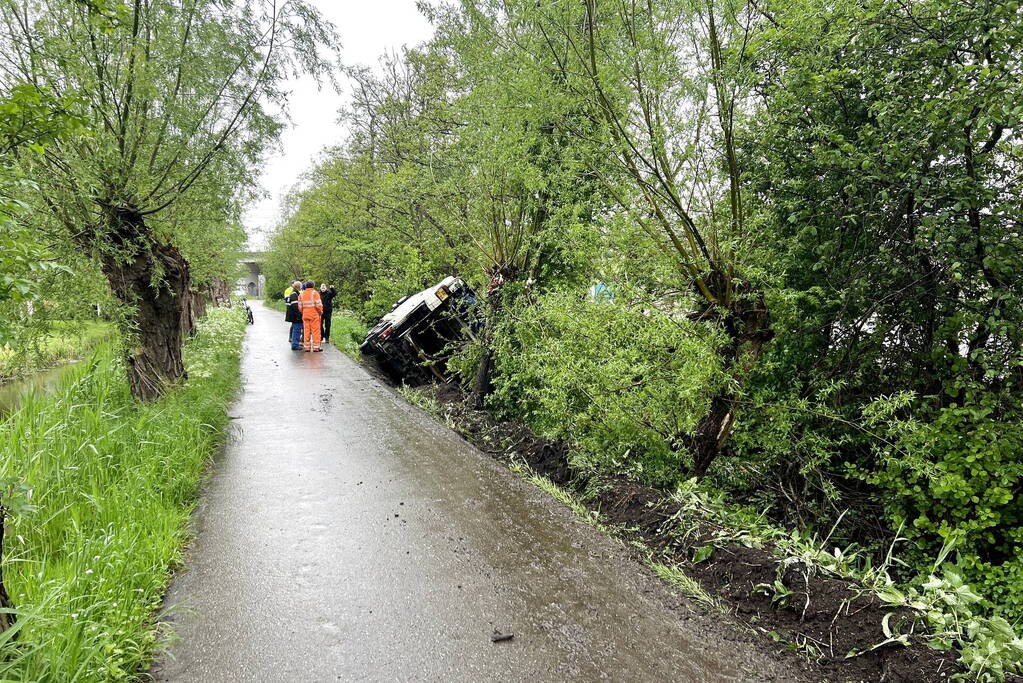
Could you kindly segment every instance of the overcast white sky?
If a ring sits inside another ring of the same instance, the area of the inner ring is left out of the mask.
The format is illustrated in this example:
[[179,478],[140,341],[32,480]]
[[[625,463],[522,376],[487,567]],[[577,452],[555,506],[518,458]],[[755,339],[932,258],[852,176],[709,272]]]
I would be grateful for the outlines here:
[[[312,78],[306,77],[292,82],[290,88],[289,111],[292,122],[282,136],[280,150],[268,157],[260,183],[269,196],[247,208],[244,220],[251,248],[261,250],[280,213],[281,199],[310,167],[324,147],[337,143],[344,137],[344,131],[337,122],[337,113],[350,93],[345,87],[339,96],[329,85],[320,90]],[[432,34],[432,27],[416,9],[414,0],[309,0],[326,18],[334,23],[341,38],[341,59],[346,64],[376,64],[380,55],[407,45],[415,45],[428,39]]]

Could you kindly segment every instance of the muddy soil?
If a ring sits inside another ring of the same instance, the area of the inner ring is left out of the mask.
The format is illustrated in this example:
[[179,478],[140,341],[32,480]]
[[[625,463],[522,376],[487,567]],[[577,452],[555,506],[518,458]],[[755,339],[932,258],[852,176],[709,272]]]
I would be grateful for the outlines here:
[[[419,388],[442,404],[443,411],[462,436],[492,457],[505,462],[520,461],[557,484],[578,493],[595,489],[601,492],[584,498],[586,506],[600,514],[603,523],[621,527],[624,537],[638,540],[659,554],[663,561],[677,564],[727,608],[738,627],[756,632],[766,647],[772,643],[795,654],[816,680],[910,682],[946,680],[959,671],[955,653],[941,653],[926,646],[918,637],[909,647],[894,643],[876,647],[885,640],[881,621],[891,612],[890,625],[904,633],[921,632],[907,613],[883,604],[875,595],[848,581],[814,572],[801,563],[782,564],[769,549],[732,544],[715,548],[710,558],[694,564],[693,551],[713,544],[718,527],[704,520],[684,534],[668,534],[669,521],[680,510],[664,492],[618,478],[603,477],[596,488],[583,472],[571,467],[568,445],[539,438],[523,425],[496,421],[490,415],[467,408],[461,390],[453,384],[442,384]],[[786,591],[775,589],[778,580]]]

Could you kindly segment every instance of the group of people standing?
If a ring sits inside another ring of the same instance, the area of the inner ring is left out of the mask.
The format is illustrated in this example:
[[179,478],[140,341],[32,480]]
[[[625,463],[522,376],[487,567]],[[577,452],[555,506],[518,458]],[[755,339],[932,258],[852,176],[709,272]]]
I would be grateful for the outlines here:
[[321,342],[329,342],[333,300],[336,295],[336,289],[326,283],[321,284],[318,291],[313,281],[304,282],[296,281],[284,292],[284,299],[287,305],[285,321],[291,323],[289,338],[292,350],[303,350],[307,352],[322,352]]

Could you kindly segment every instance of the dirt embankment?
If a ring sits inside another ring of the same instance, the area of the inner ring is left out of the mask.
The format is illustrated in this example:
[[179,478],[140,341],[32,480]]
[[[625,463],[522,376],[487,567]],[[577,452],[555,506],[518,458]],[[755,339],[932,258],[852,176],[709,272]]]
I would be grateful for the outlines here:
[[[680,509],[664,492],[617,478],[601,478],[600,494],[588,497],[585,504],[607,524],[624,527],[626,536],[654,550],[660,562],[677,564],[724,607],[736,621],[782,649],[800,652],[812,678],[831,681],[941,681],[960,671],[954,652],[936,652],[918,639],[909,647],[894,643],[885,644],[882,622],[889,613],[889,628],[908,634],[914,626],[908,614],[883,603],[872,593],[851,582],[814,571],[801,563],[783,563],[768,549],[715,543],[719,529],[708,521],[698,521],[688,534],[673,534],[665,531]],[[568,490],[583,491],[589,482],[587,476],[571,467],[567,445],[539,438],[523,425],[497,421],[487,414],[466,408],[460,389],[444,383],[419,389],[436,398],[459,432],[480,449],[501,461],[523,460],[532,470]],[[709,558],[694,563],[693,553],[712,544],[716,546]]]

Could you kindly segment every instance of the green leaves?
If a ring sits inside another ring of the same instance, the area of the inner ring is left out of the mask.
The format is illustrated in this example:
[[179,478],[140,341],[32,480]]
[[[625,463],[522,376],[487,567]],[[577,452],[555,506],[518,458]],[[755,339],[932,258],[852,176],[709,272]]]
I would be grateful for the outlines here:
[[[68,269],[55,261],[54,255],[39,234],[24,224],[31,206],[25,199],[38,192],[38,185],[25,178],[15,163],[19,157],[39,158],[45,153],[47,145],[80,132],[82,120],[67,111],[72,100],[48,96],[31,83],[14,83],[0,100],[0,305],[22,302],[38,294],[37,288],[43,275]],[[9,319],[0,323],[0,345],[10,340]]]
[[84,119],[73,113],[73,108],[81,102],[77,98],[54,95],[41,90],[33,82],[15,82],[8,85],[5,95],[0,101],[0,158],[5,169],[9,169],[10,156],[26,149],[38,155],[42,155],[48,144],[81,132],[84,125]]
[[0,514],[4,515],[23,516],[32,513],[36,508],[31,502],[32,498],[32,488],[20,478],[0,478]]
[[711,545],[698,547],[693,551],[692,560],[693,564],[698,564],[710,559],[714,553],[715,547]]

